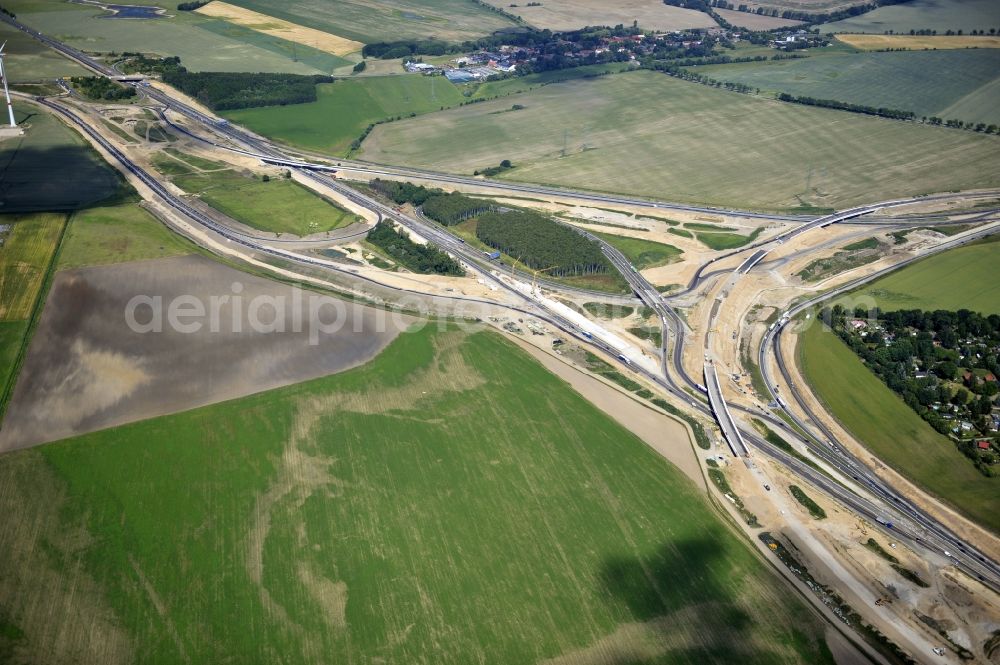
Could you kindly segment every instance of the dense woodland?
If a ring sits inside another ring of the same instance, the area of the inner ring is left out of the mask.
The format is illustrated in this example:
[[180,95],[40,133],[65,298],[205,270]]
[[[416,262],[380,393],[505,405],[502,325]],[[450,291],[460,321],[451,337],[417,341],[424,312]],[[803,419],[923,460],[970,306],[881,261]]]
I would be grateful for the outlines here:
[[[995,442],[990,450],[979,450],[975,437],[996,436],[993,408],[1000,388],[996,379],[1000,374],[1000,315],[984,316],[964,309],[957,312],[910,310],[888,312],[860,310],[852,313],[837,306],[823,311],[824,320],[831,321],[836,332],[887,385],[936,430],[955,439],[959,447],[985,475],[993,475],[992,465],[1000,462]],[[960,427],[963,421],[973,425],[969,431]]]
[[333,77],[318,75],[309,76],[289,74],[259,73],[188,72],[184,70],[163,72],[164,81],[216,111],[265,106],[306,103],[316,101],[316,84],[332,82]]
[[367,235],[367,241],[378,247],[400,264],[408,269],[418,273],[461,276],[465,274],[461,266],[446,253],[429,244],[423,245],[414,243],[405,232],[396,229],[392,223],[382,219]]
[[515,258],[529,267],[539,270],[546,270],[553,276],[572,276],[611,272],[612,268],[597,242],[591,240],[574,230],[540,214],[524,211],[509,211],[501,213],[492,212],[481,215],[478,220],[476,234],[482,242]]
[[375,179],[369,183],[372,188],[398,204],[409,203],[421,208],[424,215],[433,220],[446,226],[454,225],[471,218],[496,209],[490,202],[472,198],[459,193],[446,193],[439,189],[432,189],[407,183]]
[[88,77],[74,77],[70,79],[75,88],[87,97],[94,100],[121,100],[135,97],[137,93],[133,87],[122,85],[110,79],[104,77],[90,76]]

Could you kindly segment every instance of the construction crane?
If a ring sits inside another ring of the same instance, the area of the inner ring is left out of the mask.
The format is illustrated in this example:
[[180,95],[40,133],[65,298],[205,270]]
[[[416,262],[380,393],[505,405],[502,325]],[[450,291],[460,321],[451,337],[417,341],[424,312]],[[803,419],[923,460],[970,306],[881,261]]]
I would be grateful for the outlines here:
[[533,274],[532,287],[531,292],[534,294],[537,290],[537,278],[540,273],[544,273],[559,267],[558,265],[554,265],[547,268],[542,269],[534,270]]
[[514,279],[514,274],[517,263],[521,262],[522,256],[519,256],[512,261],[510,271],[510,278],[512,282]]

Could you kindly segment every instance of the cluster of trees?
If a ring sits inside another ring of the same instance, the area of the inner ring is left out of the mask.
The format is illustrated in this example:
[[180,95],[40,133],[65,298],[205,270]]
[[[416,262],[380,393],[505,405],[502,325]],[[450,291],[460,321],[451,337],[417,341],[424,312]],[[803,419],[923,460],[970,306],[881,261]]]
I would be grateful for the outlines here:
[[89,76],[91,77],[74,77],[70,79],[73,85],[88,98],[96,100],[119,100],[131,98],[137,96],[134,87],[122,85],[110,79],[103,77]]
[[[839,306],[822,311],[821,317],[832,322],[837,333],[888,386],[902,397],[907,404],[940,433],[950,436],[958,421],[967,420],[983,435],[989,431],[989,420],[999,388],[996,382],[974,379],[965,386],[955,387],[965,372],[985,371],[1000,377],[1000,315],[983,316],[967,310],[939,311],[906,310],[890,312],[869,312],[861,308],[852,313]],[[980,451],[971,440],[956,439],[959,448],[974,461],[981,472],[992,476],[991,466],[1000,460],[992,451]],[[851,316],[868,321],[869,316],[878,321],[878,326],[867,326],[858,332],[846,323]],[[927,374],[918,379],[916,366]]]
[[397,230],[391,222],[383,219],[370,230],[366,240],[384,251],[401,265],[415,272],[430,274],[461,276],[465,274],[461,266],[446,253],[429,244],[423,245],[414,243],[404,231]]
[[427,55],[436,56],[460,52],[463,48],[458,44],[452,44],[436,40],[408,40],[404,41],[384,42],[376,42],[364,45],[361,55],[366,58],[370,57],[380,59],[406,58],[415,55]]
[[446,226],[458,224],[466,220],[496,210],[495,206],[488,202],[468,197],[458,193],[444,193],[433,195],[426,199],[421,208],[425,216]]
[[874,107],[865,105],[849,103],[836,100],[820,99],[807,96],[797,96],[784,93],[780,93],[777,98],[781,101],[841,110],[857,113],[902,120],[913,120],[916,116],[914,112],[882,107]]
[[[488,167],[484,169],[474,171],[474,175],[478,176],[479,175],[490,177],[497,175],[503,172],[514,168],[512,162],[508,159],[504,159],[496,166]],[[524,108],[523,106],[515,104],[511,110],[519,110]]]
[[267,73],[188,72],[184,70],[163,72],[163,80],[188,95],[197,99],[213,110],[226,110],[265,106],[306,103],[316,100],[316,84],[334,81],[332,77],[319,75],[308,76],[291,74]]
[[388,181],[374,178],[369,184],[374,190],[399,204],[409,203],[422,208],[423,214],[429,218],[446,226],[454,225],[466,220],[497,209],[494,205],[488,202],[466,196],[457,192],[446,193],[439,189],[430,189],[407,182]]
[[129,52],[124,52],[120,55],[124,59],[119,68],[125,73],[163,74],[169,72],[187,72],[186,68],[182,66],[179,56],[173,56],[161,58],[153,57],[148,57],[141,53]]
[[8,16],[13,19],[16,19],[16,15],[5,7],[0,6],[0,13],[2,13]]
[[574,276],[610,272],[612,268],[597,243],[574,230],[536,213],[524,211],[489,212],[480,216],[477,224],[476,235],[484,243],[511,256],[516,257],[524,264],[534,269],[543,270],[554,276]]
[[415,185],[409,182],[402,182],[375,178],[369,182],[369,187],[398,204],[411,203],[415,206],[420,206],[431,196],[443,193],[441,189],[430,189],[420,185]]
[[197,1],[184,2],[177,5],[177,9],[180,11],[193,11],[198,9],[208,4],[209,0],[195,0]]

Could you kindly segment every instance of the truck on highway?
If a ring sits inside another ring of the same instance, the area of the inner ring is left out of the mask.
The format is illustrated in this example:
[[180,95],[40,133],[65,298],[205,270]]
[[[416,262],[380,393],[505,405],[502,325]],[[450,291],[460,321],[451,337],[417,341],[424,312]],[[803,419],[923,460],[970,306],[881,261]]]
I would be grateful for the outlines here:
[[893,528],[893,522],[885,518],[880,516],[881,517],[876,517],[876,522],[888,528]]
[[618,360],[619,360],[627,365],[631,365],[631,360],[622,354],[617,355]]

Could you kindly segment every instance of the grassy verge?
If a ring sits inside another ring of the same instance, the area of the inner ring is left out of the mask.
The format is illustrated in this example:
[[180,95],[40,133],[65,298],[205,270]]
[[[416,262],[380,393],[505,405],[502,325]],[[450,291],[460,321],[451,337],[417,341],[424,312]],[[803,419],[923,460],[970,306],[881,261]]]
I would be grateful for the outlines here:
[[703,450],[711,450],[711,444],[703,425],[693,417],[675,407],[661,398],[655,398],[650,401],[657,406],[671,414],[684,420],[691,428],[694,434],[696,444]]
[[821,470],[815,462],[801,453],[797,450],[783,438],[771,429],[763,422],[758,419],[754,418],[750,420],[754,426],[764,437],[768,442],[800,461],[817,470]]
[[662,329],[658,326],[655,325],[651,326],[642,326],[629,328],[628,331],[637,337],[652,342],[658,349],[662,344]]
[[625,318],[632,315],[635,311],[635,307],[592,302],[583,303],[584,310],[594,316],[608,319]]
[[226,170],[207,173],[192,173],[175,176],[172,180],[184,191],[197,195],[212,207],[249,226],[258,230],[302,236],[341,228],[358,221],[358,217],[289,179],[272,179],[266,183],[253,176]]
[[791,485],[789,488],[792,495],[800,504],[804,506],[815,519],[825,519],[827,516],[824,509],[820,506],[804,492],[801,488],[796,485]]
[[680,260],[683,253],[679,248],[665,244],[642,239],[603,233],[593,233],[620,251],[639,270],[661,266]]
[[748,526],[757,528],[761,526],[756,515],[747,510],[741,498],[733,491],[726,478],[724,473],[721,469],[710,467],[707,472],[714,485],[718,488],[721,493],[736,506],[738,511]]
[[714,250],[722,250],[733,249],[751,243],[762,233],[764,227],[760,227],[748,235],[743,235],[734,233],[716,232],[700,232],[695,234],[696,238],[705,245]]

